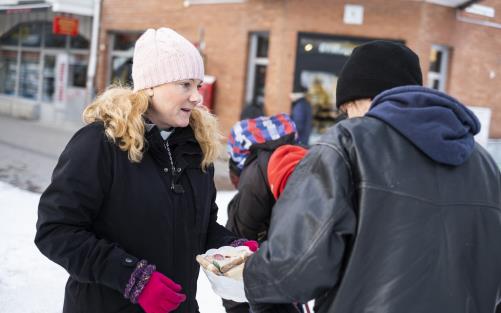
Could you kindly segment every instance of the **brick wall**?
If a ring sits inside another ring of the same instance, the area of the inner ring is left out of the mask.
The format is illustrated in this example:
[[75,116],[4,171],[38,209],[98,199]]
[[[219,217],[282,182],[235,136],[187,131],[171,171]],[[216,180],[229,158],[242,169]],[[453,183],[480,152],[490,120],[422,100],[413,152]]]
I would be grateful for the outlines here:
[[[182,0],[144,0],[140,1],[126,0],[103,0],[101,39],[98,73],[98,87],[101,91],[106,85],[108,47],[106,46],[109,31],[142,31],[147,28],[164,26],[173,28],[193,42],[198,41],[199,28],[204,28],[206,47],[206,72],[217,77],[216,112],[220,119],[225,134],[239,117],[244,101],[246,78],[249,31],[266,31],[270,32],[269,62],[267,73],[265,101],[267,113],[288,112],[290,104],[287,96],[292,91],[297,37],[297,32],[313,32],[336,35],[394,39],[404,40],[408,46],[417,52],[420,57],[425,81],[429,62],[429,56],[432,43],[452,47],[447,92],[469,105],[490,106],[493,110],[493,119],[491,123],[491,137],[501,137],[501,109],[497,103],[501,102],[501,93],[497,92],[501,77],[501,55],[494,52],[501,50],[501,30],[457,21],[454,9],[417,1],[358,0],[356,4],[364,5],[364,25],[348,25],[343,23],[344,5],[348,2],[333,0],[250,0],[242,4],[221,4],[184,6]],[[483,0],[482,4],[496,6],[501,11],[495,0]],[[496,76],[492,79],[492,70]]]

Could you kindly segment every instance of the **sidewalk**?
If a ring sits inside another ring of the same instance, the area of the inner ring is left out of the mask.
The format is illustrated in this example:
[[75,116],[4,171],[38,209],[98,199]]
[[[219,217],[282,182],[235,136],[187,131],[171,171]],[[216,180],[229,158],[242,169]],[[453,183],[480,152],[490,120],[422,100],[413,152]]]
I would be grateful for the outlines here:
[[[52,172],[57,162],[58,157],[70,139],[77,129],[61,129],[42,124],[38,122],[22,120],[10,117],[0,116],[0,180],[2,180],[30,191],[41,192],[48,186]],[[222,160],[218,160],[215,165],[215,182],[218,190],[229,190],[233,189],[228,178],[228,172],[226,161]]]

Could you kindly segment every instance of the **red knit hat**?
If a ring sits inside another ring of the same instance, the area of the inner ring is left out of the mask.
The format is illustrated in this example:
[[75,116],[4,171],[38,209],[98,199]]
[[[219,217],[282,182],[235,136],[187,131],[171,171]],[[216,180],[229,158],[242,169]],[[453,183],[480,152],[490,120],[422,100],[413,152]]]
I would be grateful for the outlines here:
[[302,147],[294,145],[283,145],[274,151],[269,160],[267,172],[268,180],[270,188],[276,200],[284,189],[288,179],[294,170],[296,166],[303,158],[306,154],[308,150]]

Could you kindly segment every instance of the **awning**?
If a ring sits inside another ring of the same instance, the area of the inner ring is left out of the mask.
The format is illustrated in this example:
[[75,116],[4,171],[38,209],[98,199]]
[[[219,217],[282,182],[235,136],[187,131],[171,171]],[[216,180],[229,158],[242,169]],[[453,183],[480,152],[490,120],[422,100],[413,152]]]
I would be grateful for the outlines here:
[[51,7],[53,12],[58,12],[67,13],[86,16],[92,16],[94,11],[94,0],[53,0],[39,1],[37,4],[32,1],[12,0],[0,0],[0,11],[14,10],[37,9],[47,8]]
[[461,9],[466,7],[474,3],[480,1],[478,0],[424,0],[427,2],[439,5],[456,8],[460,8]]

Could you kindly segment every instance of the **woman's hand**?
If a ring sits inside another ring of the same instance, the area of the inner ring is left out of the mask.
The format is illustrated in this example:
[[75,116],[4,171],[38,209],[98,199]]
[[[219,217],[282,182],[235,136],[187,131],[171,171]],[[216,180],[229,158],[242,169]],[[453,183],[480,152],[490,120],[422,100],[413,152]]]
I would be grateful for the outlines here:
[[252,252],[256,252],[259,248],[259,243],[256,241],[252,240],[248,240],[241,245],[243,246],[247,246]]
[[146,313],[168,313],[177,309],[181,303],[186,300],[186,296],[181,291],[182,287],[164,275],[158,272],[153,272],[148,282],[139,296],[138,303]]
[[238,239],[232,242],[230,245],[234,247],[243,246],[247,246],[252,252],[256,252],[259,248],[259,244],[257,241],[253,240],[248,240],[244,238],[240,239]]

